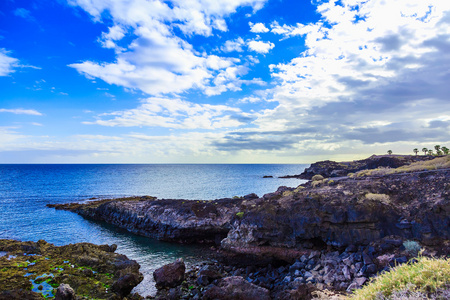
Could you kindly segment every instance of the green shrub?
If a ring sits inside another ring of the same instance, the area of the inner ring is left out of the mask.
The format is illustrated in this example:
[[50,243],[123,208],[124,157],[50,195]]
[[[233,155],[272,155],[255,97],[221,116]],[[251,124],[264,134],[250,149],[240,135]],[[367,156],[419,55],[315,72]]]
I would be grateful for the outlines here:
[[314,175],[311,180],[314,181],[319,181],[324,179],[324,177],[322,175],[318,174],[316,175]]
[[236,216],[241,219],[243,218],[244,212],[240,212],[236,213]]
[[414,241],[410,241],[408,240],[403,243],[404,248],[405,246],[405,250],[410,256],[414,257],[417,256],[421,248],[418,242]]

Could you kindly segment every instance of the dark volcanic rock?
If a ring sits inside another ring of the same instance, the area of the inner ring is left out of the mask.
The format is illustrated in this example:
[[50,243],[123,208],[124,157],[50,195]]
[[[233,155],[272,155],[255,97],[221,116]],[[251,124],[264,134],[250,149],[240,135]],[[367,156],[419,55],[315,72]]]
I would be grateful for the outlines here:
[[154,271],[153,276],[155,280],[157,288],[175,287],[179,285],[184,279],[185,273],[186,268],[183,260],[178,258],[177,261],[173,263],[165,265],[162,267]]
[[231,226],[231,221],[236,218],[236,214],[242,210],[242,204],[246,201],[251,201],[258,198],[254,193],[237,199],[221,199],[212,201],[176,200],[165,199],[157,200],[153,197],[147,197],[112,199],[88,202],[83,204],[75,203],[59,205],[47,205],[58,209],[62,209],[75,212],[87,218],[107,222],[126,229],[136,234],[155,238],[160,240],[187,243],[213,243],[220,244],[221,239],[225,238]]
[[70,285],[62,283],[57,289],[55,297],[55,300],[74,300],[76,296],[75,297],[75,292],[70,286]]
[[239,276],[232,276],[221,279],[217,285],[207,290],[203,295],[203,299],[230,300],[267,300],[271,299],[270,295],[268,290],[248,282],[243,278]]
[[[318,247],[327,245],[339,247],[366,245],[389,235],[394,235],[407,239],[415,239],[424,244],[438,244],[450,239],[450,169],[437,170],[403,174],[388,175],[380,177],[367,177],[356,180],[348,178],[339,180],[331,185],[326,184],[316,187],[309,185],[293,190],[271,195],[251,209],[245,212],[242,219],[234,223],[226,239],[221,242],[223,248],[242,253],[269,255],[283,259],[291,252],[303,245],[306,240]],[[397,226],[407,223],[411,226]]]
[[321,175],[326,178],[333,177],[340,177],[345,176],[350,173],[368,169],[375,169],[381,167],[397,168],[417,161],[430,160],[434,158],[433,156],[420,156],[398,155],[388,155],[378,156],[374,155],[366,159],[348,162],[322,161],[311,164],[311,166],[305,169],[304,172],[298,175],[287,175],[280,178],[298,178],[310,180],[314,175]]

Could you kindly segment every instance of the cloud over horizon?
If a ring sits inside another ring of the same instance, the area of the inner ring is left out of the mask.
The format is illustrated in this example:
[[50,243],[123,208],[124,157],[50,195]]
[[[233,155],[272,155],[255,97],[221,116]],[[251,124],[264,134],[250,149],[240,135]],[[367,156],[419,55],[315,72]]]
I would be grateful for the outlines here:
[[[59,44],[52,42],[47,50],[26,56],[30,45],[42,45],[36,40],[15,49],[12,42],[0,45],[0,78],[6,90],[4,103],[0,102],[0,111],[4,117],[1,134],[10,142],[3,149],[51,151],[64,153],[74,147],[84,160],[105,159],[153,161],[219,161],[300,162],[337,157],[349,158],[392,150],[396,153],[410,153],[416,147],[450,144],[450,100],[450,2],[427,0],[379,1],[375,0],[309,1],[283,0],[278,3],[265,0],[237,0],[229,1],[197,0],[188,1],[176,0],[67,0],[66,6],[58,4],[86,34],[76,36],[68,24],[61,24],[65,32],[74,34]],[[57,28],[39,14],[39,7],[17,7],[10,3],[9,17],[23,25],[25,19],[38,23],[44,41],[49,28]],[[45,117],[45,126],[26,126],[19,114]],[[14,71],[24,67],[34,68],[39,75]],[[60,124],[70,124],[70,132],[61,133]],[[46,82],[53,89],[46,94],[44,83],[36,87],[38,82]],[[50,56],[49,48],[63,46]],[[133,155],[126,154],[131,144]],[[154,156],[148,159],[149,150]],[[16,107],[32,107],[36,110]]]

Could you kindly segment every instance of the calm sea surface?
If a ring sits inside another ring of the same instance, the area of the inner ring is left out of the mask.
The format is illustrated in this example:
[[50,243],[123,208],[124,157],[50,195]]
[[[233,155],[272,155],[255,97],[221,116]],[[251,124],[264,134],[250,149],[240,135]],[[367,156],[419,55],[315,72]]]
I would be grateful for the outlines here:
[[[304,181],[296,179],[280,179],[275,177],[301,173],[307,165],[235,165],[193,165],[189,164],[141,165],[106,164],[98,165],[35,165],[0,165],[0,238],[10,238],[24,241],[44,239],[57,245],[81,242],[88,242],[98,244],[118,244],[118,252],[138,261],[145,279],[135,290],[143,295],[154,294],[155,290],[152,280],[152,273],[155,269],[180,257],[184,258],[188,265],[201,260],[199,247],[165,243],[134,235],[125,231],[103,223],[88,221],[71,212],[59,211],[45,207],[49,203],[65,203],[84,200],[94,197],[99,198],[111,198],[138,195],[148,195],[160,198],[169,198],[195,200],[206,200],[238,196],[255,193],[259,196],[274,191],[280,186],[296,187]],[[275,178],[261,178],[265,175],[271,175]]]

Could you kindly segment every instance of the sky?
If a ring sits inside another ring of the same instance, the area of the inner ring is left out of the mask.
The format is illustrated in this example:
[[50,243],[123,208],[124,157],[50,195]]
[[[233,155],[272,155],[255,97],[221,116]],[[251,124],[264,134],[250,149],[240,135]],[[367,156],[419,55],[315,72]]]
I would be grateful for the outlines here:
[[413,154],[413,148],[433,148],[437,144],[450,148],[450,1],[438,0],[330,0],[81,0],[0,0],[0,163],[309,163],[319,160],[354,160],[392,150],[394,154]]

